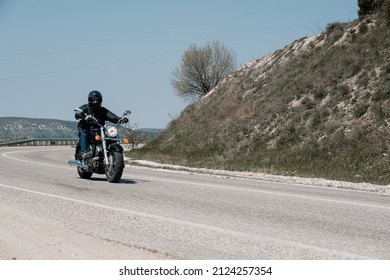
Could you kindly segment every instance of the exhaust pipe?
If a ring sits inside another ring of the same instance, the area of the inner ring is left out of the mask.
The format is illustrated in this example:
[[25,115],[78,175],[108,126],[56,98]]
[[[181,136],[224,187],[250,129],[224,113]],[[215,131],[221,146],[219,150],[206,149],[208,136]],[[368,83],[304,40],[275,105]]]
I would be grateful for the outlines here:
[[68,163],[69,165],[74,166],[81,166],[82,165],[81,161],[77,160],[69,160]]

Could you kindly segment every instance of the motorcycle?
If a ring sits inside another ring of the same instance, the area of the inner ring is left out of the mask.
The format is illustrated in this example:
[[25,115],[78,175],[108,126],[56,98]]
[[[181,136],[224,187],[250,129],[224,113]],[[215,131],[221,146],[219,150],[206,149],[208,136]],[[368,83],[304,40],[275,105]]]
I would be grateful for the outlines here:
[[[77,170],[80,177],[84,179],[90,179],[93,173],[101,174],[105,174],[107,179],[111,183],[116,183],[121,179],[124,167],[125,167],[123,153],[123,147],[119,144],[118,128],[122,123],[123,119],[128,118],[131,112],[126,110],[116,126],[100,125],[97,119],[92,116],[85,117],[92,123],[96,124],[99,127],[91,129],[89,136],[89,158],[83,161],[82,156],[80,143],[77,143],[75,153],[75,159],[67,161],[70,166],[77,166]],[[83,110],[76,108],[74,113],[79,113]],[[123,142],[128,144],[128,139],[124,137]]]

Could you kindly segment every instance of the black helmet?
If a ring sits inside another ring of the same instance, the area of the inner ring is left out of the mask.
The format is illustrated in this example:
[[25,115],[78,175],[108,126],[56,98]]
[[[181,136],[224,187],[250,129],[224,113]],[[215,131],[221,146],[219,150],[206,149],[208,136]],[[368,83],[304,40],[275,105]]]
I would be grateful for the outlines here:
[[95,90],[93,91],[91,91],[88,95],[88,102],[90,106],[95,107],[100,107],[102,103],[103,99],[103,97],[101,93],[99,91]]

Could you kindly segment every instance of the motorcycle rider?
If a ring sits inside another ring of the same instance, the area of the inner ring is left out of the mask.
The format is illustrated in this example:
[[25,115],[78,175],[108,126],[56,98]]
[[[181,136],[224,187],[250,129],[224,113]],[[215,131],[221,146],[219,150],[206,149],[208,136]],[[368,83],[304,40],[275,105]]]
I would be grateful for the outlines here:
[[116,115],[109,110],[102,106],[103,97],[101,93],[96,90],[92,90],[88,95],[88,103],[83,105],[79,107],[82,111],[75,114],[75,119],[80,120],[78,124],[79,140],[82,156],[82,161],[84,162],[91,156],[89,152],[88,145],[89,133],[91,129],[100,127],[98,125],[92,122],[91,116],[95,117],[98,121],[100,125],[104,125],[105,121],[109,121],[113,123],[117,123],[121,120],[121,123],[127,123],[129,119],[125,118],[121,118]]

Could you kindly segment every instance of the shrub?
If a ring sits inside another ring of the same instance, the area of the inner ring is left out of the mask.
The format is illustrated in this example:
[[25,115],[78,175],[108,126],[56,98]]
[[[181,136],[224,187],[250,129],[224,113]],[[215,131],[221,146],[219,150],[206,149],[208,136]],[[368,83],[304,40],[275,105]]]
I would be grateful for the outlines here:
[[353,109],[353,114],[355,118],[359,118],[364,115],[367,111],[369,107],[369,105],[368,104],[358,103],[358,105],[357,103]]
[[360,17],[363,17],[367,15],[373,14],[379,12],[384,2],[384,0],[358,0],[358,5],[359,9],[358,13]]

